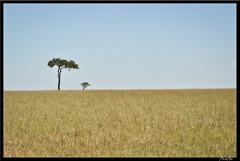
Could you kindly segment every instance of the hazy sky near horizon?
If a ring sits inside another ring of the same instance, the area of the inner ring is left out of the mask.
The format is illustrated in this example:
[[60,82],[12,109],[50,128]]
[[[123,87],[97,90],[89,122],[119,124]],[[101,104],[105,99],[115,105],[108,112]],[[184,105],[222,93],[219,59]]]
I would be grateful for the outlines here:
[[174,89],[197,88],[236,88],[236,4],[172,4],[151,3],[137,4],[85,4],[81,3],[51,4],[44,4],[10,3],[4,5],[4,56],[4,76],[4,90],[57,90],[57,67],[51,68],[47,66],[48,61],[54,58],[73,60],[79,65],[79,69],[70,71],[66,69],[62,71],[61,90],[82,90],[81,83],[86,81],[93,85],[85,89]]

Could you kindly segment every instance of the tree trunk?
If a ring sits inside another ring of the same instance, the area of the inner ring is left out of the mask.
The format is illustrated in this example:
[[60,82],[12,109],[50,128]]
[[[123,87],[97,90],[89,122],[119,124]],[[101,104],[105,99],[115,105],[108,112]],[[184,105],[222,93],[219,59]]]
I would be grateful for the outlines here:
[[58,90],[60,90],[60,72],[58,75]]
[[58,90],[60,90],[60,83],[61,75],[61,71],[59,67],[58,72]]

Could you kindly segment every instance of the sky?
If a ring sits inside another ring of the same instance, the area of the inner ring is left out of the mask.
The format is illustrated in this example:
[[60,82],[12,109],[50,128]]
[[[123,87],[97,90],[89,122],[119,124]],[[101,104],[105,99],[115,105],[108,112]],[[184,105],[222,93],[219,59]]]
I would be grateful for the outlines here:
[[61,74],[61,90],[82,90],[81,82],[88,82],[92,85],[84,90],[141,89],[181,89],[236,88],[236,4],[226,3],[211,4],[163,3],[128,3],[124,4],[98,3],[64,3],[60,4],[54,3],[29,4],[25,3],[4,3],[3,20],[4,47],[3,54],[3,74],[4,78],[3,85],[4,90],[57,90],[58,79],[57,74],[57,67],[50,68],[47,63],[54,58],[72,60],[79,65],[79,69],[63,70]]

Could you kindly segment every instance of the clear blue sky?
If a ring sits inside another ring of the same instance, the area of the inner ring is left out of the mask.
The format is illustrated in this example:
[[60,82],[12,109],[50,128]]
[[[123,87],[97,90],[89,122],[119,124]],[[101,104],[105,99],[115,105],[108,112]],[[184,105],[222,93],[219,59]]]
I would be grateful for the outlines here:
[[57,90],[57,67],[51,68],[47,66],[48,61],[54,58],[73,60],[79,65],[80,69],[68,71],[66,68],[62,73],[61,90],[82,90],[81,83],[87,81],[92,85],[85,90],[96,89],[167,89],[212,88],[236,88],[236,4],[230,4],[149,4],[80,4],[48,4],[32,4],[4,4],[4,90]]

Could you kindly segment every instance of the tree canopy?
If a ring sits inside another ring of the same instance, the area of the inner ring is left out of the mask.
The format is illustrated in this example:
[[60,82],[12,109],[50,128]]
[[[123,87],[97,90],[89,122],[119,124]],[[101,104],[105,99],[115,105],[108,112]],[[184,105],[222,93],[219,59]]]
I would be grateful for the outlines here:
[[78,64],[74,63],[76,62],[72,60],[68,61],[64,59],[58,58],[54,58],[48,62],[48,66],[52,68],[52,67],[56,65],[57,66],[61,69],[65,68],[70,69],[79,69]]

